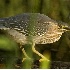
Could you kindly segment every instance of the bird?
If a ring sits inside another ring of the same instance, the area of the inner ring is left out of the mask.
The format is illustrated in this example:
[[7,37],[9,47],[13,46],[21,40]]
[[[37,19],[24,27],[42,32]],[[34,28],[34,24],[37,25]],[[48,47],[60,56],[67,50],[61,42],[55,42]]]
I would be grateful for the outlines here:
[[[51,61],[35,49],[35,45],[38,44],[50,44],[55,42],[59,40],[63,33],[67,31],[70,31],[70,28],[68,24],[63,22],[59,22],[54,20],[43,14],[37,13],[24,13],[22,14],[21,14],[14,16],[2,18],[0,18],[0,30],[4,30],[18,43],[20,43],[21,48],[22,46],[23,45],[28,44],[32,44],[32,51],[41,57],[40,61],[39,59],[40,62],[44,60]],[[25,60],[23,59],[29,58],[24,49],[23,47],[22,51],[24,54],[26,58],[23,58],[22,62]]]

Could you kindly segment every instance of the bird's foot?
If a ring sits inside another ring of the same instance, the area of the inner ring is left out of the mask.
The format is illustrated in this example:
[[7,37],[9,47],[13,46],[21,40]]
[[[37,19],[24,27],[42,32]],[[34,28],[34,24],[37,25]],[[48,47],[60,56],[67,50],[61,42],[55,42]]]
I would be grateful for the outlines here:
[[23,58],[22,61],[23,62],[26,60],[31,60],[31,58]]
[[49,59],[45,58],[41,58],[39,61],[39,62],[46,61],[51,61]]
[[23,57],[22,62],[26,60],[26,58],[24,58]]

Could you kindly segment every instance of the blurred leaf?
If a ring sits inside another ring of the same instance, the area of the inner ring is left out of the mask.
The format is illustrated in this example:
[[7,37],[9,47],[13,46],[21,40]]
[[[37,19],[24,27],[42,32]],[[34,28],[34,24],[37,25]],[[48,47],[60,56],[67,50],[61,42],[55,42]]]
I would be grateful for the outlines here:
[[0,50],[2,50],[2,53],[0,55],[1,57],[0,58],[4,58],[5,59],[4,64],[5,64],[5,68],[14,68],[16,63],[17,58],[18,60],[19,54],[19,49],[16,43],[14,42],[13,41],[13,40],[3,35],[0,35]]
[[51,56],[49,51],[44,51],[43,55],[50,61],[45,60],[40,63],[40,68],[43,69],[49,69],[50,67],[50,63],[51,61],[50,56]]

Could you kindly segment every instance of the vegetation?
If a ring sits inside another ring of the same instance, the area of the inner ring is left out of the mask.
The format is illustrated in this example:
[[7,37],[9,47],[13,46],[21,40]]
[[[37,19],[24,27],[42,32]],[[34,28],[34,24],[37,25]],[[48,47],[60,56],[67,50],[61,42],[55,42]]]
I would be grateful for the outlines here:
[[[50,17],[54,19],[55,20],[57,20],[65,22],[69,24],[70,24],[70,0],[0,0],[0,15],[1,19],[3,17],[15,16],[14,15],[30,12],[31,13],[38,13],[45,14]],[[27,61],[21,65],[15,66],[17,62],[15,62],[19,59],[22,59],[23,53],[22,55],[21,49],[20,49],[18,44],[4,33],[3,34],[1,30],[0,33],[0,56],[2,56],[0,62],[0,64],[4,63],[6,65],[2,67],[0,65],[0,68],[32,68],[30,67],[32,66],[28,67],[27,64],[28,63],[32,62],[31,61]],[[69,32],[64,34],[63,34],[61,38],[58,42],[48,45],[49,44],[43,45],[36,45],[36,49],[38,49],[41,53],[46,54],[44,55],[50,59],[50,60],[55,61],[70,61],[70,34]],[[40,64],[41,67],[39,68],[51,68],[49,67],[50,63],[51,62],[46,62],[45,64],[44,62]],[[34,59],[36,60],[40,58],[35,54],[32,52],[30,52],[30,54],[29,55]],[[5,62],[5,60],[2,60],[2,57],[5,57],[3,56],[7,57]],[[28,52],[30,48],[26,48],[27,53],[29,53],[29,52]],[[33,55],[34,54],[36,56],[32,57],[31,55]],[[49,52],[48,54],[46,50],[50,51]],[[26,45],[27,47],[29,46],[27,45]],[[14,58],[17,57],[16,59]],[[12,59],[11,57],[12,55]],[[45,65],[46,63],[46,67]]]

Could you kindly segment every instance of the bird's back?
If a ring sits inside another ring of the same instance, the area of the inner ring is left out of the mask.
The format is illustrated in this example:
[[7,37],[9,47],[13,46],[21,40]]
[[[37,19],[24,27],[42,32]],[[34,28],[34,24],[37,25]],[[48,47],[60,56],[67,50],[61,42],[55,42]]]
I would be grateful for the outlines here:
[[[54,35],[55,36],[54,39],[53,36],[52,38],[53,34],[58,30],[58,24],[56,23],[57,22],[51,19],[47,16],[42,14],[36,13],[25,13],[20,15],[19,15],[7,18],[1,18],[0,21],[0,29],[2,29],[3,31],[3,29],[7,30],[7,31],[18,43],[21,42],[22,44],[26,44],[27,42],[27,37],[31,37],[35,43],[40,44],[52,43],[56,41],[58,40],[56,40],[54,40],[55,37],[57,38],[58,36],[59,38],[58,39],[61,37],[59,36],[61,35],[56,36]],[[48,37],[52,36],[51,37],[51,38]],[[53,32],[54,29],[54,33]]]

